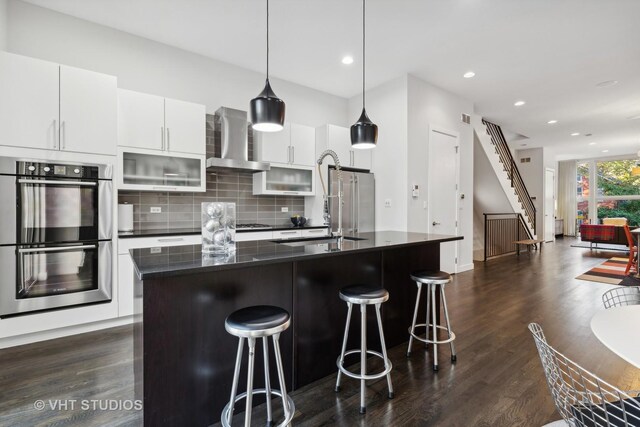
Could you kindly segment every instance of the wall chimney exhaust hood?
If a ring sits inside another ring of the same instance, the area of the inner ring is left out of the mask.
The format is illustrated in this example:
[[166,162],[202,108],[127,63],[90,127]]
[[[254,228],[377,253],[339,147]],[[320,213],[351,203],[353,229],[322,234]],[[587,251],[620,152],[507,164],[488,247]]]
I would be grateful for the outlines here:
[[220,117],[221,135],[221,157],[211,157],[207,159],[206,166],[208,170],[223,169],[230,169],[243,170],[253,172],[259,172],[271,170],[269,162],[250,161],[248,157],[247,112],[225,107],[221,107],[215,113]]

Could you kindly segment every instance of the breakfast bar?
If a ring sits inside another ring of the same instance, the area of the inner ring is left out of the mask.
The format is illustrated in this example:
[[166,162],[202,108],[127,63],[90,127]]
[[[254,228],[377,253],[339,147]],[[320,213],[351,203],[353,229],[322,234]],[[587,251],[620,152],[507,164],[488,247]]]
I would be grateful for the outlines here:
[[[340,240],[334,238],[239,242],[234,253],[224,256],[203,256],[200,245],[137,249],[131,251],[135,267],[135,310],[134,343],[136,394],[144,403],[144,426],[162,426],[177,425],[206,426],[219,422],[221,410],[228,400],[232,381],[237,340],[225,331],[224,320],[232,311],[252,305],[272,305],[284,308],[291,314],[292,325],[280,338],[287,389],[291,391],[336,372],[336,358],[340,354],[347,305],[337,297],[340,288],[352,284],[365,284],[385,287],[391,296],[381,309],[387,348],[407,341],[415,304],[416,284],[409,278],[412,271],[424,269],[439,269],[441,244],[458,240],[463,237],[390,231],[355,234]],[[380,348],[375,317],[370,317],[367,338],[372,348]],[[256,351],[256,366],[262,366],[262,355]],[[349,347],[357,347],[357,335],[349,340]],[[255,385],[261,387],[261,375],[255,375]],[[352,321],[352,327],[358,328],[357,316]],[[275,366],[270,377],[276,378]]]

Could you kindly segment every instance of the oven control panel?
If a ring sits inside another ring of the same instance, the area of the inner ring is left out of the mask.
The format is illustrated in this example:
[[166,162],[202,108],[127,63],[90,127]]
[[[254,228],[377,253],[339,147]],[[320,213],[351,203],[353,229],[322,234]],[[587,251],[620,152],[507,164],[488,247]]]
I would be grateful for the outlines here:
[[72,178],[97,179],[99,171],[97,166],[89,166],[51,163],[29,162],[18,162],[18,175],[51,177]]

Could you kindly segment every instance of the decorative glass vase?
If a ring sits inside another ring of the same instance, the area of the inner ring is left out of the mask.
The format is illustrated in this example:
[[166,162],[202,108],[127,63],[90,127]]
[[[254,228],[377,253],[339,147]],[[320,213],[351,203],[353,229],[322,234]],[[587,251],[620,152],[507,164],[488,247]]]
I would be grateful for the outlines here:
[[202,253],[210,255],[224,255],[235,251],[235,232],[236,220],[235,203],[211,202],[202,202],[201,207],[202,235]]

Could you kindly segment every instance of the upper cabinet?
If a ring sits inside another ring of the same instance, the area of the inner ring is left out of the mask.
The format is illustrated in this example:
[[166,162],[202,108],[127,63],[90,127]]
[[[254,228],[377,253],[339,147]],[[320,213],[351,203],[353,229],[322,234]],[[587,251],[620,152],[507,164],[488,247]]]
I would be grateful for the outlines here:
[[[327,149],[333,150],[338,156],[341,166],[367,170],[371,170],[372,164],[371,150],[362,150],[351,148],[350,132],[349,128],[333,125],[326,125],[316,129],[316,137],[318,154]],[[333,164],[333,160],[329,157],[325,159],[325,163],[329,164]]]
[[315,131],[313,127],[292,123],[286,123],[282,131],[278,132],[256,132],[256,160],[275,163],[305,166],[313,166],[315,163]]
[[118,89],[118,145],[128,147],[179,153],[205,155],[206,147],[205,136],[206,122],[206,109],[203,105],[126,90]]
[[112,155],[116,155],[117,125],[117,81],[115,77],[71,67],[60,66],[60,149],[66,151],[83,152]]
[[0,125],[2,129],[0,136],[0,145],[99,154],[116,155],[117,101],[117,81],[115,77],[0,51]]

